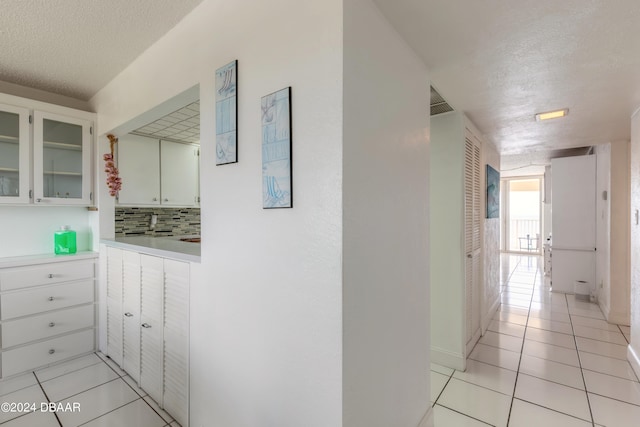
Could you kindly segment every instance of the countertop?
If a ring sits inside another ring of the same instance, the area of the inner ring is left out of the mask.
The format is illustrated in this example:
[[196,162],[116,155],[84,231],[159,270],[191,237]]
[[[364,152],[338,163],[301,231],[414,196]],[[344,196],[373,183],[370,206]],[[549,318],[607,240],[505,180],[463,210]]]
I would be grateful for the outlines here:
[[101,239],[101,243],[110,246],[130,250],[161,257],[184,261],[200,263],[200,243],[195,243],[179,241],[180,237],[187,237],[189,236],[168,237],[133,236],[131,237],[120,237],[113,239]]
[[30,265],[40,264],[44,262],[48,263],[55,262],[73,261],[96,258],[100,255],[96,252],[86,251],[82,251],[75,254],[58,255],[50,253],[46,254],[42,254],[21,256],[0,258],[0,268],[15,267]]

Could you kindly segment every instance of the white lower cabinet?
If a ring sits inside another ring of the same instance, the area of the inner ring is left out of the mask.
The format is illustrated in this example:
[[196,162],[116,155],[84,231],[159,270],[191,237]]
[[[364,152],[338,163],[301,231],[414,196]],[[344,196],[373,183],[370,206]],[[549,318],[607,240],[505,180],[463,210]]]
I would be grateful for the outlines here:
[[[189,296],[190,268],[189,263],[108,247],[107,252],[107,265],[119,263],[121,268],[107,269],[121,275],[117,277],[107,276],[107,290],[119,286],[121,299],[107,298],[107,312],[121,313],[120,322],[112,321],[108,315],[107,348],[109,356],[121,366],[153,399],[183,426],[188,426],[189,390]],[[110,344],[120,342],[118,348]],[[117,291],[113,289],[112,294],[117,295]]]
[[30,257],[12,259],[11,265],[0,268],[0,301],[1,373],[3,378],[29,371],[57,362],[95,351],[95,255],[89,254],[79,257],[34,259]]

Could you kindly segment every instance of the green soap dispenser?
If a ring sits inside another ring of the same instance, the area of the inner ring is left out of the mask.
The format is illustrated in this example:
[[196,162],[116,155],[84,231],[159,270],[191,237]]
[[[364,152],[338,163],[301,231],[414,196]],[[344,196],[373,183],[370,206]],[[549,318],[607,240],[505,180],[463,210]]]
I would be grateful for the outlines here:
[[55,246],[55,254],[73,254],[77,252],[76,239],[76,232],[70,229],[70,226],[66,225],[60,228],[60,230],[56,231],[54,236]]

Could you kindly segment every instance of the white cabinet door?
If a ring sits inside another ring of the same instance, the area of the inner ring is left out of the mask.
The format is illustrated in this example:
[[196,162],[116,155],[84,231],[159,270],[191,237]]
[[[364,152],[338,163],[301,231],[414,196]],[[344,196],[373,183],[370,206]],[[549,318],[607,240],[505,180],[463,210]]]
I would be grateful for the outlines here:
[[161,141],[161,176],[162,204],[168,206],[198,206],[199,159],[199,150],[197,146],[177,143],[166,141]]
[[123,346],[123,323],[122,306],[123,300],[122,291],[123,285],[122,250],[115,248],[107,247],[107,355],[119,365],[122,366]]
[[138,383],[140,379],[140,331],[141,327],[140,310],[140,294],[141,290],[140,285],[141,277],[140,254],[136,252],[127,251],[123,251],[123,321],[124,325],[123,330],[123,369]]
[[163,390],[163,309],[164,273],[163,258],[145,255],[141,255],[141,305],[141,341],[140,348],[141,356],[140,385],[153,399],[162,404]]
[[164,389],[163,406],[183,426],[188,425],[189,379],[189,288],[190,278],[190,267],[188,263],[165,259],[164,266],[165,277],[164,290]]
[[34,201],[38,204],[91,205],[92,201],[92,179],[91,169],[92,150],[91,123],[90,121],[44,112],[34,111]]
[[122,205],[160,205],[160,160],[159,141],[149,138],[129,134],[119,138],[117,149],[118,166],[122,183],[122,188],[119,193],[118,202]]
[[29,203],[30,178],[30,142],[29,113],[27,109],[0,104],[0,203]]

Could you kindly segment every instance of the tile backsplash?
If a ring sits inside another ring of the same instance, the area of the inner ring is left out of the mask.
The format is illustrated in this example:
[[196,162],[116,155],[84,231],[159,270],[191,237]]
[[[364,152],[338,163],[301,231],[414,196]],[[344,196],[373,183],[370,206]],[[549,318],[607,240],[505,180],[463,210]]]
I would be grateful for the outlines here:
[[[116,207],[115,214],[115,236],[120,237],[140,235],[157,236],[196,235],[200,235],[200,208],[158,208]],[[157,215],[157,223],[152,231],[150,227],[151,217],[153,214]]]

